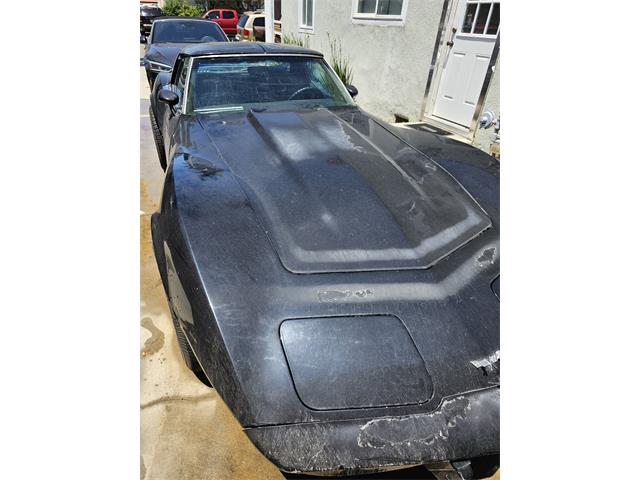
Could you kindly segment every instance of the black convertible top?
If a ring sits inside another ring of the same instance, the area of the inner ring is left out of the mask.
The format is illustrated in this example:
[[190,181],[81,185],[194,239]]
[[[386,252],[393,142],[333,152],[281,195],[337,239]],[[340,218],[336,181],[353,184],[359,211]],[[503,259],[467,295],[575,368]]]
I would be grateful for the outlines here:
[[231,42],[227,43],[221,42],[213,42],[209,43],[196,44],[183,49],[181,53],[182,56],[195,56],[225,54],[263,54],[267,55],[272,54],[294,54],[311,55],[319,57],[323,57],[323,53],[310,49],[291,45],[270,43],[238,42]]

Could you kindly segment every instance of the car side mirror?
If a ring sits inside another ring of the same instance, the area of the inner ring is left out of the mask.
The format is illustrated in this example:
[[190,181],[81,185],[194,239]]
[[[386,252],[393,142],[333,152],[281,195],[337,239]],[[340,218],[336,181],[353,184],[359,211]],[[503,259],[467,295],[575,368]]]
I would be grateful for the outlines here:
[[143,34],[141,34],[140,37],[140,44],[146,44],[147,42],[146,36]]
[[174,91],[164,88],[159,91],[158,100],[165,103],[171,107],[173,107],[179,102],[179,97]]
[[358,95],[358,90],[355,86],[351,85],[346,85],[346,88],[351,97],[354,98]]

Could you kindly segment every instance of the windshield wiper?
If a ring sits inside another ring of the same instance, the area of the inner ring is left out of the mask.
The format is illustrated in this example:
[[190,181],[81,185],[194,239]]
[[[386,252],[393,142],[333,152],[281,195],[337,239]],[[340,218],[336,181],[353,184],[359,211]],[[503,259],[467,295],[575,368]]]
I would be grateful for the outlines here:
[[229,106],[225,107],[216,107],[198,108],[193,111],[196,113],[218,113],[223,112],[242,111],[244,107],[240,106]]

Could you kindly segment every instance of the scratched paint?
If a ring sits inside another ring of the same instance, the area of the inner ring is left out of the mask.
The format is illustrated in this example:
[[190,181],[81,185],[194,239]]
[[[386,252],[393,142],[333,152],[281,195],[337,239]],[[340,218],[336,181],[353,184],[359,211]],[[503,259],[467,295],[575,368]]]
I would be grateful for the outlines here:
[[318,298],[320,302],[335,302],[340,301],[346,299],[350,297],[356,297],[361,299],[367,297],[372,296],[374,292],[370,289],[365,289],[353,290],[334,290],[318,291]]

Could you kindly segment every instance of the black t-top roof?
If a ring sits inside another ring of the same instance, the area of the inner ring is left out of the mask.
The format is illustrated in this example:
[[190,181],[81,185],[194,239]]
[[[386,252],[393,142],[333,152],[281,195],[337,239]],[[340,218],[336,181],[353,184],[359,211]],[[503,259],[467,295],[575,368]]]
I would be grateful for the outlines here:
[[323,57],[323,54],[317,51],[293,45],[270,43],[244,42],[212,42],[197,44],[184,48],[180,54],[184,56],[195,56],[225,54],[229,55],[256,54],[274,55],[281,54],[294,54],[309,55]]

